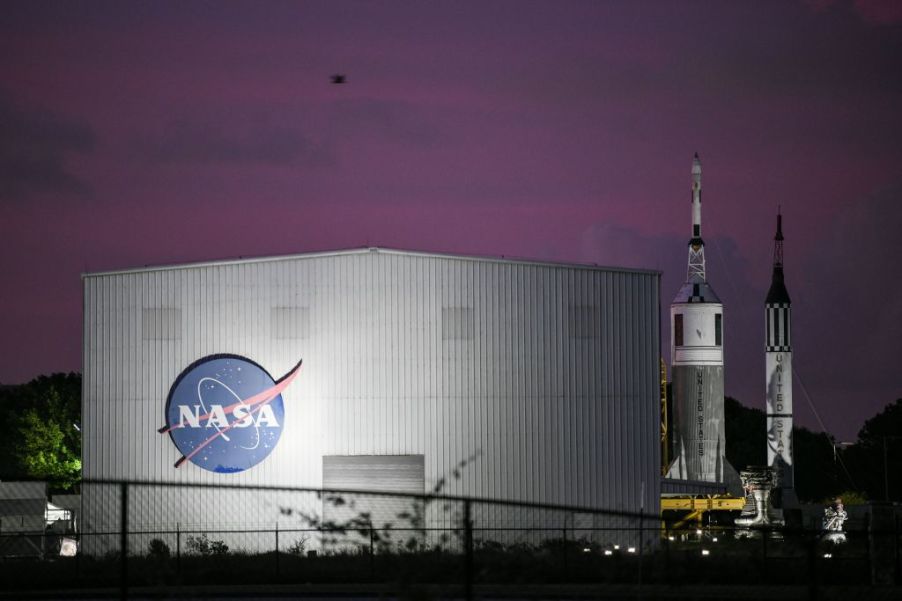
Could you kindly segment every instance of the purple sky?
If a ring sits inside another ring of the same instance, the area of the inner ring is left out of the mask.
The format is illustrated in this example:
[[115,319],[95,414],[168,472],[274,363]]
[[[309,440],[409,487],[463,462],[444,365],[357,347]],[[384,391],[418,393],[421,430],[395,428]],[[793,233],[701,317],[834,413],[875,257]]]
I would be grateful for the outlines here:
[[[760,2],[279,2],[5,3],[0,24],[0,299],[0,382],[17,383],[46,372],[81,369],[81,272],[107,269],[371,245],[663,269],[664,310],[685,276],[686,245],[690,232],[689,173],[693,151],[702,156],[709,279],[726,304],[726,391],[751,406],[764,407],[763,300],[769,281],[775,212],[783,206],[788,287],[794,301],[794,363],[829,430],[845,441],[854,437],[862,422],[902,393],[902,2],[863,0]],[[797,381],[795,401],[798,422],[818,427]],[[329,75],[347,73],[347,85],[330,85]]]

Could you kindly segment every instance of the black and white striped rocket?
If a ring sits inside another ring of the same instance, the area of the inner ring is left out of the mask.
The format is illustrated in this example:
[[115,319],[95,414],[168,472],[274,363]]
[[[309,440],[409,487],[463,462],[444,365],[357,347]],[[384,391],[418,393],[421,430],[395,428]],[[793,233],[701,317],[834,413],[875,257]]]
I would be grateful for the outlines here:
[[765,303],[766,400],[767,456],[767,463],[777,471],[781,494],[775,495],[774,504],[780,509],[795,500],[792,448],[792,370],[791,323],[791,300],[784,282],[782,217],[778,212],[776,234],[774,240],[774,252],[772,280]]
[[688,244],[688,262],[687,279],[678,292],[671,305],[671,353],[674,424],[672,440],[674,461],[669,468],[667,477],[710,482],[724,482],[738,486],[738,476],[726,460],[725,454],[723,328],[723,305],[706,278],[704,243],[701,233],[701,163],[697,153],[693,159],[691,191],[692,235]]

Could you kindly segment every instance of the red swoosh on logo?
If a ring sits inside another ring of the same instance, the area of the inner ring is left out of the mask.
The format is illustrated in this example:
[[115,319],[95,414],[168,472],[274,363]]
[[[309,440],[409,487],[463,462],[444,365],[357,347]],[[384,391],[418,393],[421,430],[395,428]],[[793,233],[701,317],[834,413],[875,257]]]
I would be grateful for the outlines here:
[[[276,396],[280,394],[296,377],[302,365],[302,359],[293,369],[284,376],[273,386],[253,396],[225,407],[223,411],[227,413],[231,412],[238,406],[242,404],[251,406],[270,401]],[[159,433],[164,434],[174,429],[183,428],[182,422],[169,426],[164,426],[157,430]],[[209,419],[212,413],[209,413],[198,416],[199,420]]]
[[[276,385],[242,401],[226,407],[223,411],[230,411],[242,404],[254,406],[254,410],[249,411],[248,416],[252,416],[257,413],[283,391],[296,378],[303,362],[299,361],[296,366],[279,380]],[[234,427],[238,423],[244,420],[236,420],[226,427],[218,430],[216,434],[212,435],[187,455],[183,455],[174,465],[178,469],[185,461],[189,460],[217,438]],[[158,430],[161,434],[183,426],[180,424],[173,426],[164,427]],[[198,418],[203,419],[209,418],[210,414],[206,414]]]

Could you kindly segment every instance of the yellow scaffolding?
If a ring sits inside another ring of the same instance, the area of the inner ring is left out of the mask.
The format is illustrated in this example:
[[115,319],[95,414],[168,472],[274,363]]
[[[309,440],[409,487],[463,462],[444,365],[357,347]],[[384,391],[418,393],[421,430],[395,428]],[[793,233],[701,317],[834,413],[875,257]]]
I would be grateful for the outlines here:
[[706,513],[724,511],[741,511],[746,503],[746,499],[742,497],[735,497],[727,495],[688,495],[684,496],[666,496],[661,498],[661,504],[662,518],[665,511],[672,511],[687,512],[678,522],[669,525],[673,529],[678,529],[683,527],[687,524],[694,521],[698,527],[703,526],[703,519]]

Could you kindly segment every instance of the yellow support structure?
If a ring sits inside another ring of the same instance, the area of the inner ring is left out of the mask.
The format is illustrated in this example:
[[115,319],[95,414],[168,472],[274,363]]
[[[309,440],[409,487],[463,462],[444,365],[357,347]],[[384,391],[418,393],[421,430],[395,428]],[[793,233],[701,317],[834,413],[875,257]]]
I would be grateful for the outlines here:
[[723,495],[697,495],[693,496],[667,496],[661,498],[661,508],[662,514],[666,511],[688,512],[680,521],[671,526],[676,529],[683,527],[687,523],[694,521],[700,526],[703,522],[704,515],[708,512],[715,511],[741,511],[746,503],[746,499],[742,497],[735,497]]

